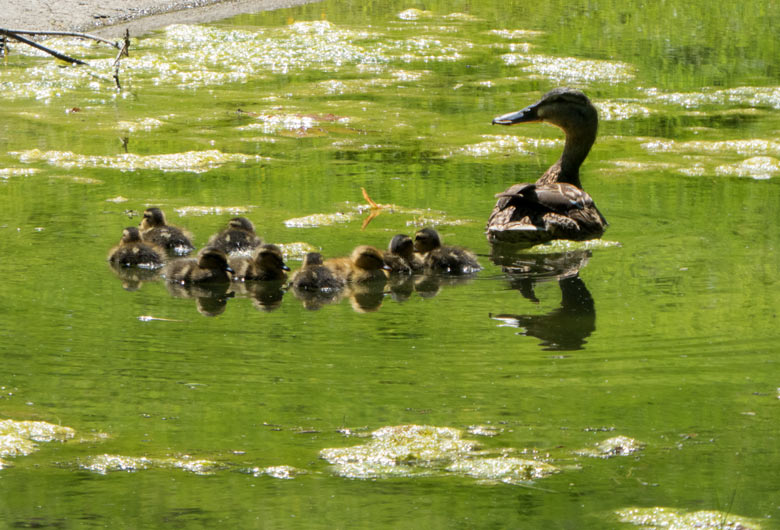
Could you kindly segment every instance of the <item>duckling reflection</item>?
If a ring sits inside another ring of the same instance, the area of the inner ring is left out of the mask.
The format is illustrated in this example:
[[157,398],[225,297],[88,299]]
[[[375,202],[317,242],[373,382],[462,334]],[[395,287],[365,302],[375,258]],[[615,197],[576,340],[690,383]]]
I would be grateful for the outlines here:
[[147,269],[157,269],[163,266],[165,253],[164,249],[153,243],[142,242],[140,230],[136,227],[128,227],[124,229],[123,234],[118,245],[112,248],[109,253],[108,259],[111,264],[120,267],[137,267]]
[[239,295],[251,299],[254,306],[258,311],[268,312],[276,310],[281,306],[285,292],[285,280],[280,279],[276,280],[253,281],[241,282],[234,282],[234,288]]
[[474,273],[482,269],[478,262],[475,254],[465,248],[446,245],[442,245],[440,237],[437,231],[431,228],[423,228],[415,234],[414,245],[415,251],[421,255],[424,267],[426,272],[458,275]]
[[234,278],[241,281],[247,280],[268,281],[273,281],[284,282],[287,278],[287,273],[290,269],[284,262],[283,254],[278,246],[271,244],[265,244],[257,248],[251,258],[245,257],[241,257],[231,258],[229,261],[234,271]]
[[562,296],[560,306],[545,315],[491,314],[491,318],[502,321],[506,325],[523,328],[522,335],[535,337],[541,340],[540,344],[544,350],[553,351],[581,350],[587,339],[595,329],[596,312],[593,298],[582,279],[578,275],[580,268],[587,264],[590,254],[587,250],[550,255],[528,255],[525,260],[515,259],[513,266],[504,268],[512,288],[519,290],[522,296],[536,303],[540,302],[533,289],[537,283],[557,280]]
[[256,235],[254,226],[251,221],[244,217],[235,217],[228,222],[228,226],[223,230],[209,239],[208,245],[219,249],[228,254],[235,254],[250,255],[254,249],[262,245],[262,239]]
[[177,298],[190,299],[195,299],[198,312],[205,316],[210,317],[218,316],[225,311],[228,300],[236,295],[235,293],[229,290],[231,286],[227,283],[218,283],[184,284],[172,282],[166,282],[167,288],[171,295]]
[[168,281],[183,284],[208,284],[229,283],[232,278],[231,274],[234,270],[229,266],[226,254],[216,248],[204,247],[196,258],[179,258],[168,263],[162,273]]
[[143,215],[143,219],[139,227],[141,234],[143,240],[160,246],[172,253],[180,256],[188,254],[194,249],[190,235],[181,229],[167,224],[164,213],[158,208],[152,207],[146,209]]
[[152,269],[133,267],[127,267],[114,263],[108,263],[113,271],[121,281],[123,290],[131,291],[135,291],[140,289],[144,283],[156,281],[160,279],[159,269]]
[[315,310],[326,304],[338,302],[341,298],[342,291],[346,284],[345,280],[334,275],[332,271],[323,265],[323,258],[320,253],[310,252],[305,255],[301,268],[293,274],[290,284],[293,293],[303,304],[306,309]]

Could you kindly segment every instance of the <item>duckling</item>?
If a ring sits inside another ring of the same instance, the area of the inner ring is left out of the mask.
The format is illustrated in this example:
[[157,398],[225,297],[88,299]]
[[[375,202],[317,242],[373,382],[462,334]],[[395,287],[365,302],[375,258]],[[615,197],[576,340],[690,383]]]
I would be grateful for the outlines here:
[[222,250],[227,254],[249,254],[257,247],[263,244],[262,239],[256,235],[254,226],[251,221],[244,217],[237,217],[230,220],[227,227],[219,233],[212,236],[208,241],[208,245]]
[[149,269],[156,269],[163,266],[165,253],[164,249],[153,243],[146,243],[142,241],[140,232],[137,227],[128,227],[123,230],[123,234],[118,245],[112,248],[109,253],[108,259],[111,264],[124,267],[137,267]]
[[388,250],[384,255],[385,263],[390,269],[391,273],[406,274],[410,274],[422,271],[424,267],[421,257],[414,252],[414,242],[408,235],[402,234],[398,234],[392,238]]
[[235,278],[239,280],[282,281],[286,280],[287,276],[286,271],[290,270],[288,266],[284,263],[282,252],[278,246],[270,244],[266,244],[258,247],[251,258],[245,257],[232,258],[230,262],[235,271]]
[[495,196],[498,200],[489,218],[486,229],[487,238],[492,243],[524,243],[528,245],[540,243],[556,239],[587,240],[601,237],[608,223],[597,208],[592,198],[582,188],[579,176],[579,168],[587,156],[596,138],[598,125],[598,117],[596,109],[583,92],[569,88],[557,88],[545,94],[540,101],[521,110],[494,118],[492,124],[509,125],[521,123],[546,122],[561,128],[565,134],[565,142],[562,156],[534,183],[516,184]]
[[303,260],[302,267],[293,274],[291,281],[291,286],[295,289],[305,291],[312,291],[327,290],[334,291],[342,289],[345,285],[345,279],[336,275],[327,267],[323,265],[323,257],[320,253],[310,252],[305,255]]
[[386,282],[387,276],[384,270],[388,268],[384,261],[384,257],[381,251],[372,246],[362,245],[355,248],[349,258],[334,258],[326,260],[323,265],[331,270],[336,277],[341,278],[350,283],[362,283],[378,281]]
[[182,284],[221,283],[231,282],[233,270],[228,263],[227,255],[221,250],[209,247],[204,247],[196,258],[182,258],[169,262],[164,271],[164,275],[168,281]]
[[464,248],[453,246],[442,246],[440,237],[437,231],[431,228],[423,228],[415,234],[414,246],[416,251],[422,255],[423,262],[426,272],[432,272],[454,274],[469,274],[482,269],[475,255],[470,251]]
[[194,249],[190,235],[181,229],[171,225],[167,225],[165,215],[159,208],[152,207],[146,209],[143,215],[143,219],[139,227],[141,232],[142,239],[147,242],[151,242],[158,245],[175,254],[180,256],[188,254]]

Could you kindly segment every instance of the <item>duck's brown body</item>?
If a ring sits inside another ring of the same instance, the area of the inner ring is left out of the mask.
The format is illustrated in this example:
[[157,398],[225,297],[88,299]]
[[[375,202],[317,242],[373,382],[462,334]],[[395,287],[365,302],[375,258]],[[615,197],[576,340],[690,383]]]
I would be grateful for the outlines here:
[[323,265],[329,269],[336,277],[351,283],[386,282],[387,277],[384,268],[386,267],[383,255],[379,250],[374,247],[363,245],[355,248],[349,258],[333,258],[324,261]]
[[233,269],[229,266],[226,254],[220,250],[208,247],[204,247],[197,258],[182,258],[170,261],[163,272],[168,281],[186,285],[191,284],[206,284],[227,283],[231,281]]
[[109,262],[113,265],[124,267],[136,267],[152,269],[156,269],[162,267],[164,263],[165,250],[158,246],[152,243],[146,243],[142,241],[140,231],[135,227],[129,227],[124,229],[122,237],[119,244],[111,249],[108,258]]
[[582,189],[579,176],[579,169],[595,140],[598,126],[598,118],[596,110],[583,92],[566,88],[558,88],[549,92],[538,102],[520,111],[495,118],[493,124],[510,125],[521,123],[545,122],[558,126],[565,132],[566,140],[562,156],[534,183],[516,184],[496,196],[498,200],[489,218],[486,229],[488,240],[492,243],[519,243],[534,244],[557,239],[586,240],[600,237],[608,224],[597,208],[592,198]]
[[404,234],[398,234],[392,238],[388,250],[384,255],[385,264],[390,268],[390,272],[396,274],[411,274],[424,271],[423,261],[420,255],[415,253],[414,244],[413,240],[408,236]]
[[164,213],[158,208],[153,207],[145,210],[143,215],[143,219],[139,227],[142,239],[147,242],[161,246],[171,253],[178,255],[185,255],[190,253],[194,249],[190,235],[181,229],[171,225],[167,225]]
[[208,245],[219,249],[228,254],[250,254],[253,250],[262,245],[262,239],[255,232],[254,225],[247,219],[243,217],[237,217],[230,220],[226,229],[217,234],[213,235],[208,241]]
[[251,258],[245,257],[239,257],[230,259],[231,266],[234,270],[234,277],[239,280],[276,281],[285,281],[287,278],[287,273],[290,269],[284,262],[283,256],[281,250],[276,245],[266,244],[257,248]]
[[415,233],[414,248],[422,257],[422,261],[426,272],[450,274],[470,274],[478,271],[482,268],[474,254],[465,248],[440,244],[441,240],[437,231],[431,228],[425,228]]

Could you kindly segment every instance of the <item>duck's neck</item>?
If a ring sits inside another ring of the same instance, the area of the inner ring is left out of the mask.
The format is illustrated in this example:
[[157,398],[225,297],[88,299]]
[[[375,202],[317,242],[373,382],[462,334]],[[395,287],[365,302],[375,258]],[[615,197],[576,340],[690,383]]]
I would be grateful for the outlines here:
[[596,138],[596,126],[585,130],[579,130],[575,131],[569,130],[565,131],[566,137],[563,151],[558,161],[554,164],[538,179],[537,184],[567,183],[582,189],[582,187],[579,176],[579,168],[587,156]]

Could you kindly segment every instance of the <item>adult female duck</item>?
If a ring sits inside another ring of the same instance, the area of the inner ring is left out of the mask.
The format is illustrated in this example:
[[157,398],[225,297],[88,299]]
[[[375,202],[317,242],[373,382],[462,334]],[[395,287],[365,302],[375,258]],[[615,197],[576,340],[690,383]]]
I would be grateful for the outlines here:
[[535,183],[516,184],[496,196],[498,200],[489,218],[486,231],[488,239],[491,243],[501,242],[535,244],[557,239],[586,240],[600,237],[603,233],[607,223],[588,194],[582,190],[579,175],[579,169],[595,141],[598,125],[597,111],[583,92],[569,88],[557,88],[544,95],[540,101],[521,110],[495,118],[492,124],[511,125],[521,123],[546,122],[561,128],[565,134],[565,143],[562,155]]

